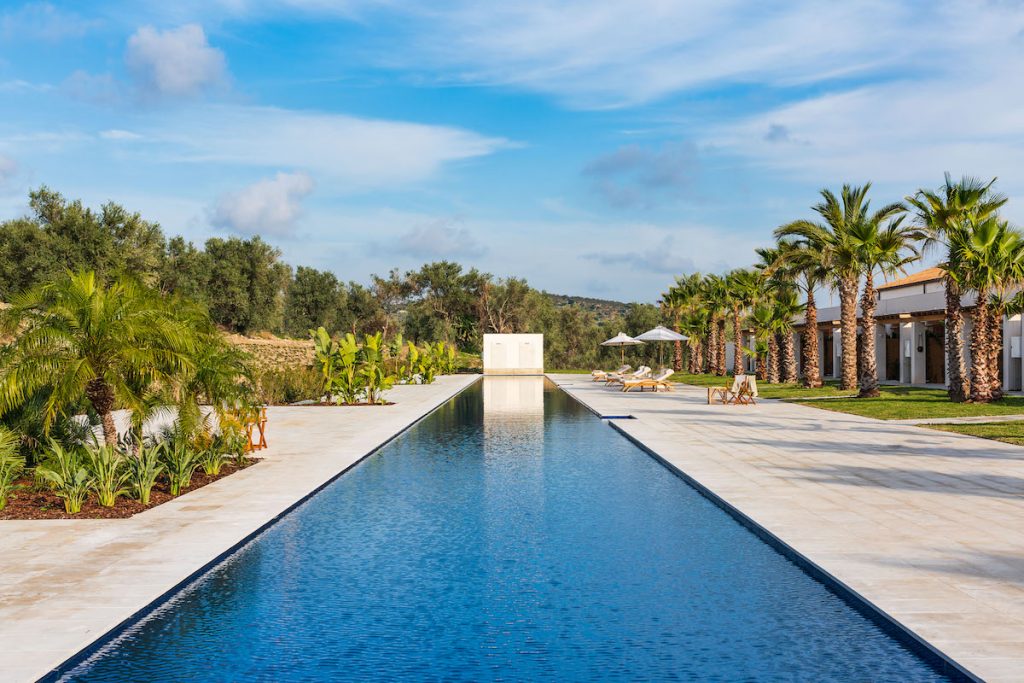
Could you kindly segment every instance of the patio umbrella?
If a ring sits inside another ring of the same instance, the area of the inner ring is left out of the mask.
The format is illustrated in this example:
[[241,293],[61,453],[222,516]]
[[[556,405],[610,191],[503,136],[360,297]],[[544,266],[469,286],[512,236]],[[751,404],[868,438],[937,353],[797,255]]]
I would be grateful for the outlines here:
[[621,331],[618,335],[601,343],[602,346],[620,347],[621,362],[624,362],[624,347],[637,345],[641,345],[645,342],[630,337]]
[[[687,336],[681,334],[660,325],[638,336],[635,338],[645,342],[680,341],[688,340]],[[662,348],[659,344],[659,366],[662,366]]]

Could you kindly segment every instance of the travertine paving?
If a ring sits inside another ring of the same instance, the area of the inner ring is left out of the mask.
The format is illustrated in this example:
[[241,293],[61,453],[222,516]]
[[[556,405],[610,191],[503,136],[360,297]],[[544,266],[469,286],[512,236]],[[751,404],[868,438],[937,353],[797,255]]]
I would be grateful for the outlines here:
[[846,585],[981,678],[990,681],[1024,681],[1024,447],[773,401],[761,401],[755,406],[706,405],[706,390],[686,386],[667,394],[624,394],[591,382],[588,376],[552,375],[564,389],[602,415],[631,415],[637,419],[616,421],[615,425],[739,510]]
[[389,396],[397,405],[382,407],[276,407],[269,409],[268,449],[260,453],[263,462],[127,520],[0,521],[0,682],[35,681],[155,600],[424,415],[477,379],[478,375],[443,376],[430,386],[397,386]]

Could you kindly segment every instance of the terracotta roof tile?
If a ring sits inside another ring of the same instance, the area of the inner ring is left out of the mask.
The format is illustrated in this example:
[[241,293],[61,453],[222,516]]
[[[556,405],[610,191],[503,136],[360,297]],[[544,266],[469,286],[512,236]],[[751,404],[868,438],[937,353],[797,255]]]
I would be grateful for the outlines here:
[[918,284],[929,282],[941,279],[944,275],[944,271],[942,268],[932,267],[889,282],[878,286],[875,290],[884,290]]

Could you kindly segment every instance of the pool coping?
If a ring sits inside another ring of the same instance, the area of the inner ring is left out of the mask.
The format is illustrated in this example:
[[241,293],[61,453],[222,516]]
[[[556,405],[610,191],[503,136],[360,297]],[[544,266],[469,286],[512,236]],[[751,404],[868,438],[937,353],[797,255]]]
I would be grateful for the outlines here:
[[349,464],[252,531],[165,591],[136,610],[126,618],[97,637],[87,646],[66,659],[36,680],[42,683],[57,681],[93,656],[133,627],[167,604],[210,571],[227,560],[238,551],[253,541],[286,516],[348,472],[439,410],[460,394],[475,385],[484,377],[477,373],[470,382],[455,387],[453,391],[446,391],[431,408],[359,456]]
[[907,647],[936,671],[953,679],[973,683],[985,683],[983,679],[972,672],[834,575],[807,557],[731,503],[672,463],[652,448],[617,424],[618,419],[638,419],[631,414],[602,415],[600,411],[551,376],[546,376],[556,387],[581,405],[634,445],[754,534],[761,540],[854,609],[877,625],[888,635]]

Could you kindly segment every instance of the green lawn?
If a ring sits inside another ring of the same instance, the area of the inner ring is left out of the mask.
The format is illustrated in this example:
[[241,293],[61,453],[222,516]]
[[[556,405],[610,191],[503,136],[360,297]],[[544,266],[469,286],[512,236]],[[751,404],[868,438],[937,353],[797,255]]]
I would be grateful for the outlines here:
[[[989,404],[952,403],[948,400],[946,390],[899,386],[881,386],[881,397],[869,399],[855,398],[855,392],[843,392],[838,387],[838,382],[831,381],[819,389],[807,389],[798,384],[778,384],[758,383],[759,393],[762,398],[786,400],[821,409],[853,414],[880,419],[921,419],[1024,414],[1024,397],[1014,396]],[[701,387],[730,385],[733,378],[700,374],[676,373],[671,377],[672,381]],[[589,374],[590,370],[580,369],[561,369],[549,371],[555,373]],[[1024,422],[1019,427],[992,425],[993,429],[1012,430],[1018,427],[1024,440]],[[961,427],[976,428],[980,425],[957,425],[957,432]],[[802,400],[822,398],[828,400]]]
[[848,413],[880,419],[919,419],[1018,414],[1024,414],[1024,397],[1013,396],[990,404],[953,403],[949,401],[945,390],[898,386],[882,386],[880,398],[866,399],[849,398],[811,402],[793,401],[818,408]]
[[930,428],[942,431],[952,432],[1019,445],[1024,445],[1024,421],[1008,422],[938,425],[922,425]]

